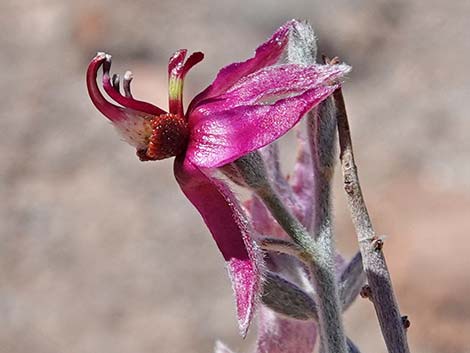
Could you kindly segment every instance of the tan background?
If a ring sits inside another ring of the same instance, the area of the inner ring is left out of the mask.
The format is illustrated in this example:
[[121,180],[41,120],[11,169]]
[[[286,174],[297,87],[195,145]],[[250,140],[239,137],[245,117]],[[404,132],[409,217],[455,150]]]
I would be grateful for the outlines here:
[[[470,52],[470,2],[462,0],[366,1],[348,0],[275,2],[266,0],[214,1],[119,1],[1,0],[0,5],[0,95],[0,339],[0,353],[148,353],[211,352],[214,341],[219,337],[240,353],[249,352],[255,335],[243,342],[237,334],[231,292],[222,261],[197,213],[180,193],[171,172],[171,161],[141,164],[90,103],[84,85],[85,66],[98,49],[114,54],[114,70],[132,69],[135,74],[134,90],[136,95],[166,107],[166,60],[178,48],[205,51],[206,60],[190,73],[185,89],[188,98],[209,83],[221,65],[250,56],[254,47],[283,22],[294,17],[310,20],[317,32],[323,53],[340,56],[355,68],[345,88],[363,186],[378,232],[388,235],[385,248],[403,312],[413,321],[409,336],[413,352],[470,352],[470,284],[469,280],[470,172],[468,56]],[[361,299],[347,312],[347,330],[364,352],[385,352],[370,303]],[[338,245],[347,254],[352,254],[356,246],[338,182],[336,186]]]

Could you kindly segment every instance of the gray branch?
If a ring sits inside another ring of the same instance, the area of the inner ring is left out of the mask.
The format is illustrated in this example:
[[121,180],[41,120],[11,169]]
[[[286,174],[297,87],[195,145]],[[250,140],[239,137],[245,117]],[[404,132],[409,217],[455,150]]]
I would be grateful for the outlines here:
[[382,249],[383,241],[375,233],[363,197],[354,158],[349,126],[342,92],[340,88],[333,93],[337,112],[337,119],[340,147],[340,157],[342,166],[344,187],[353,222],[359,242],[359,247],[362,255],[364,268],[371,291],[372,299],[385,342],[389,353],[409,353],[409,349],[406,334],[397,302],[393,291],[391,279]]

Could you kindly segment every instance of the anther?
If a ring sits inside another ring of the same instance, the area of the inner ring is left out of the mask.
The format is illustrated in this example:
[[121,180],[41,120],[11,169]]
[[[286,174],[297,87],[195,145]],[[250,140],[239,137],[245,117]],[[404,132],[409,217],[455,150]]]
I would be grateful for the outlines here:
[[131,88],[130,86],[133,79],[133,75],[131,71],[126,71],[123,77],[123,88],[125,96],[129,98],[132,98]]
[[111,82],[115,90],[119,92],[120,90],[120,76],[117,74],[113,74]]

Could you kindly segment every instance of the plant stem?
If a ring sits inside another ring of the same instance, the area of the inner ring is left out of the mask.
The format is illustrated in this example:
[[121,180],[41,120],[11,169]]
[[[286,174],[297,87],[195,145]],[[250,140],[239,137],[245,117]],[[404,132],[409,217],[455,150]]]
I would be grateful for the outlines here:
[[376,236],[363,197],[355,164],[348,120],[342,92],[340,88],[335,91],[333,96],[335,100],[340,148],[340,157],[342,166],[344,187],[353,222],[357,235],[362,256],[364,268],[371,291],[371,299],[374,305],[385,342],[389,353],[409,353],[409,349],[406,334],[397,302],[393,290],[391,279],[382,250],[383,241]]
[[341,310],[335,276],[333,258],[329,251],[325,251],[324,247],[313,239],[305,228],[289,211],[284,205],[279,197],[269,184],[255,191],[264,202],[273,216],[281,226],[299,247],[300,246],[310,259],[311,267],[310,269],[312,274],[316,296],[315,300],[318,307],[318,313],[321,333],[322,343],[327,353],[347,353],[345,332],[342,325]]

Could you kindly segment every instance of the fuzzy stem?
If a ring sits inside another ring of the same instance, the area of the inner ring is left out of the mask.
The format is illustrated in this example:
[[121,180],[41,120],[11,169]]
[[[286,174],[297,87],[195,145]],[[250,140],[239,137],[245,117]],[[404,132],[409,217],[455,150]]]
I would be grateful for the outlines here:
[[315,212],[313,222],[313,233],[317,241],[321,242],[334,253],[333,232],[331,218],[331,182],[334,171],[335,154],[336,150],[336,125],[335,108],[331,97],[320,104],[315,111],[309,112],[307,122],[309,142],[311,147],[312,163],[314,178],[314,188]]
[[273,216],[295,243],[303,249],[310,258],[311,262],[311,271],[316,292],[316,296],[315,300],[318,307],[318,313],[321,333],[322,343],[327,353],[347,353],[346,339],[342,323],[341,310],[335,276],[333,258],[328,250],[326,251],[322,244],[314,241],[305,228],[289,211],[284,205],[280,198],[269,184],[255,191],[263,201],[270,211]]
[[[330,98],[319,105],[317,109],[308,114],[309,136],[312,158],[314,185],[313,198],[315,202],[313,223],[311,228],[309,219],[307,225],[308,229],[312,228],[313,240],[308,236],[309,241],[315,249],[315,253],[309,252],[312,257],[312,275],[317,295],[317,303],[320,309],[325,312],[319,314],[320,321],[321,345],[326,353],[346,352],[346,342],[342,323],[338,291],[336,286],[334,261],[335,255],[333,231],[331,221],[331,179],[333,174],[335,157],[335,135],[336,128],[333,102]],[[298,23],[291,33],[287,55],[288,62],[304,65],[310,65],[315,63],[316,51],[316,43],[313,29],[306,23]],[[285,228],[286,231],[289,235],[289,230]],[[331,336],[332,332],[335,336]]]
[[348,120],[342,92],[339,88],[334,94],[334,98],[337,111],[337,118],[340,148],[340,157],[342,166],[344,187],[354,226],[356,231],[363,260],[363,264],[372,295],[371,299],[374,305],[386,345],[389,353],[409,353],[409,349],[406,335],[399,309],[393,290],[390,276],[381,247],[372,225],[363,197],[355,163]]
[[[312,232],[314,236],[316,244],[321,248],[323,256],[320,261],[327,261],[321,268],[334,268],[335,249],[333,228],[331,217],[331,182],[334,170],[336,133],[335,109],[332,99],[328,98],[318,106],[316,110],[308,113],[308,133],[311,149],[314,184],[314,198],[315,202]],[[315,283],[319,298],[327,297],[329,293],[321,293],[326,286],[321,283]],[[327,321],[338,320],[335,325],[341,325],[341,317],[335,318],[328,318]],[[335,278],[329,278],[330,273],[327,279],[326,274],[322,279],[336,282]],[[327,344],[322,344],[325,348],[325,352],[331,352],[328,348]],[[313,277],[314,279],[323,276],[318,274]],[[324,319],[320,326],[326,321]]]

